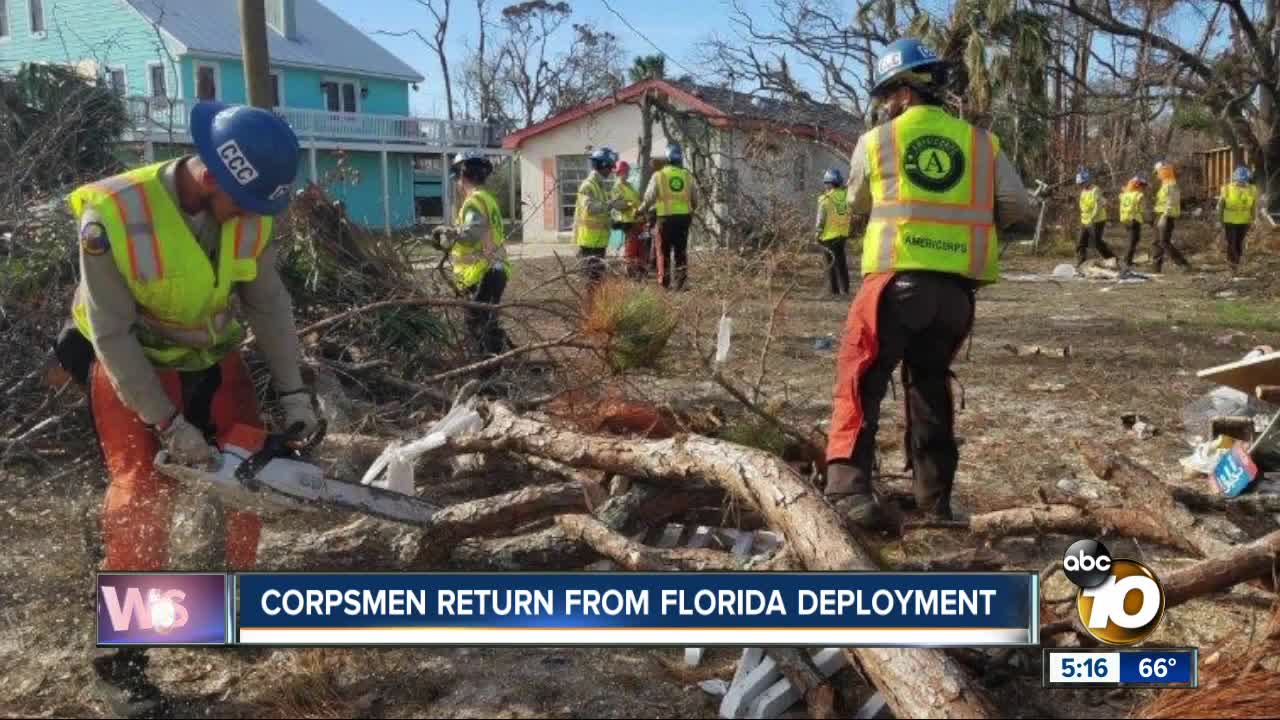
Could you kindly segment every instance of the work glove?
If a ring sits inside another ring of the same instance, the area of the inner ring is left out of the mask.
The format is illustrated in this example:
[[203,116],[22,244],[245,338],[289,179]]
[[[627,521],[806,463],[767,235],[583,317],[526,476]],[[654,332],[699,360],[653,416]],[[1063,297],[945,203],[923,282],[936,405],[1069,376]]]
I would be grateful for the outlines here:
[[171,462],[189,467],[200,468],[208,466],[216,460],[216,453],[206,440],[203,433],[188,421],[182,414],[178,412],[165,428],[157,430],[162,448],[167,454]]
[[318,428],[319,421],[314,409],[311,394],[305,391],[299,391],[282,396],[279,401],[285,416],[285,427],[287,431],[299,424],[303,425],[301,436],[305,438],[311,437]]
[[442,226],[435,228],[432,232],[433,245],[445,251],[450,250],[457,238],[459,233],[458,229],[452,226]]
[[622,211],[626,209],[629,203],[623,198],[619,197],[615,197],[610,201],[609,205],[612,210]]

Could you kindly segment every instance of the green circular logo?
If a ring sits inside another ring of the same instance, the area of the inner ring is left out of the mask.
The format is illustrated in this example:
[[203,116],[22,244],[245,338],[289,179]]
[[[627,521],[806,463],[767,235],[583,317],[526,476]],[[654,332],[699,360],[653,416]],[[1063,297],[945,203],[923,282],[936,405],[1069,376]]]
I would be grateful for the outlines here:
[[684,180],[679,177],[672,177],[669,181],[669,189],[674,192],[679,192],[683,191],[685,184]]
[[955,187],[965,172],[965,158],[962,150],[955,142],[948,138],[929,135],[915,139],[908,145],[904,164],[906,176],[916,185],[928,191],[943,193]]

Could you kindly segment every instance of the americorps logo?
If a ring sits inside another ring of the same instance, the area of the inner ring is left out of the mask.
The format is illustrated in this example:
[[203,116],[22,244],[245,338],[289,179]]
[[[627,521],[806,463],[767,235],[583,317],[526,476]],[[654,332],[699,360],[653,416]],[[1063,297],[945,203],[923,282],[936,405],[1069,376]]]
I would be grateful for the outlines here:
[[220,574],[117,573],[102,573],[97,576],[98,606],[97,611],[98,645],[197,644],[222,644],[227,642],[227,579]]

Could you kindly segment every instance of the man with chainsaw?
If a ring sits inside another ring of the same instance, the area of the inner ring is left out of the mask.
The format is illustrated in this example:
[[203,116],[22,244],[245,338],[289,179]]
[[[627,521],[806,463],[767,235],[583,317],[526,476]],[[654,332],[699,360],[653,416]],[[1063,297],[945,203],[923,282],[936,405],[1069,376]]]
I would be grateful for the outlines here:
[[949,66],[917,39],[901,39],[890,44],[878,59],[873,97],[889,120],[862,135],[851,156],[847,203],[851,214],[870,215],[863,242],[863,282],[850,309],[839,354],[827,454],[827,495],[855,526],[873,527],[880,522],[871,483],[880,405],[895,367],[902,361],[908,438],[904,449],[914,472],[914,490],[920,509],[932,518],[950,518],[952,486],[958,461],[949,378],[951,361],[972,328],[976,287],[999,280],[997,228],[1034,223],[1036,208],[994,135],[948,113],[941,104]]
[[[205,468],[216,457],[212,444],[224,442],[235,424],[262,428],[254,386],[239,349],[246,333],[233,312],[237,300],[269,367],[287,426],[306,437],[319,427],[311,391],[303,384],[290,296],[277,272],[272,217],[287,207],[298,163],[298,141],[289,126],[272,112],[250,107],[201,102],[192,109],[189,127],[197,152],[174,160],[155,163],[81,186],[67,200],[79,224],[80,280],[72,308],[73,324],[59,338],[58,354],[74,377],[86,386],[96,432],[110,478],[101,519],[106,571],[155,571],[165,569],[177,483],[157,473],[152,462],[160,449],[176,464]],[[94,657],[100,687],[116,712],[129,716],[156,711],[161,696],[143,675],[147,659],[142,650],[130,649]],[[225,513],[225,562],[231,570],[251,569],[255,564],[261,521],[254,513],[230,510]]]
[[[494,196],[486,187],[487,180],[493,171],[492,161],[479,150],[466,150],[457,155],[450,167],[450,178],[458,184],[462,202],[453,225],[436,228],[437,245],[449,251],[456,283],[474,302],[493,306],[500,304],[511,272],[505,246],[505,229],[500,208]],[[494,309],[472,307],[466,311],[466,326],[475,351],[483,357],[491,357],[504,352],[507,339]]]

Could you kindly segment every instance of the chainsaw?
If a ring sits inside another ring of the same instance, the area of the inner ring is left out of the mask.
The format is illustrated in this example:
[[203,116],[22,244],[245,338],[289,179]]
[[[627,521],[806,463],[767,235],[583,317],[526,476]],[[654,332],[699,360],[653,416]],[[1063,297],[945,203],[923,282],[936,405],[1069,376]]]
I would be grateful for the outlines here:
[[[302,437],[303,425],[297,424],[284,433],[273,433],[243,425],[235,425],[225,438],[209,470],[170,463],[164,450],[154,458],[157,471],[178,481],[210,489],[236,508],[269,515],[288,512],[336,509],[356,512],[411,525],[428,525],[438,510],[436,506],[413,495],[373,485],[343,481],[327,477],[321,468],[305,460],[305,456],[319,444],[325,434],[326,425],[323,420],[311,437]],[[435,446],[443,445],[443,438]]]

